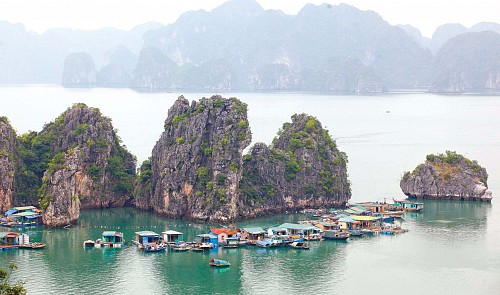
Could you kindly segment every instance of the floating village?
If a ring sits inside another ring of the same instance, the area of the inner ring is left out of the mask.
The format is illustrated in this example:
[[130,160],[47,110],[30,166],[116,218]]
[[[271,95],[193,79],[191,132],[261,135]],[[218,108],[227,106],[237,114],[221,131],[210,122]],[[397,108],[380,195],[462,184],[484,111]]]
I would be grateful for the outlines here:
[[[101,237],[95,240],[90,239],[82,241],[84,249],[97,248],[122,248],[128,245],[134,245],[139,251],[156,253],[168,251],[184,252],[185,251],[202,252],[217,248],[226,248],[231,249],[250,246],[266,248],[271,247],[288,247],[307,250],[310,246],[310,242],[324,240],[346,241],[368,235],[393,235],[408,232],[394,221],[401,219],[406,212],[421,212],[424,207],[423,203],[412,202],[405,200],[394,200],[394,203],[378,202],[366,202],[348,205],[345,209],[309,209],[300,211],[308,216],[307,220],[296,223],[285,223],[265,229],[261,227],[246,227],[242,228],[232,227],[211,228],[208,233],[199,233],[194,241],[185,241],[183,233],[178,231],[170,230],[159,233],[151,231],[139,231],[126,243],[123,232],[113,231],[104,231]],[[42,226],[41,211],[33,206],[13,207],[5,213],[0,222],[1,227],[20,229]],[[19,249],[43,249],[45,245],[43,241],[31,242],[28,234],[16,231],[5,231],[0,233],[0,251]],[[230,262],[219,259],[212,259],[209,264],[214,267],[230,267]]]

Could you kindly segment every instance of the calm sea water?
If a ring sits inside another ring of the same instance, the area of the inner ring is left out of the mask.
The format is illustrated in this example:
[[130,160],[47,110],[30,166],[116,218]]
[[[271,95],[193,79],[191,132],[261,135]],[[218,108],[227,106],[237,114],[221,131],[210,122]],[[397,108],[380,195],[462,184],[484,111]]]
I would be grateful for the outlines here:
[[[292,249],[262,249],[249,247],[235,250],[222,249],[208,254],[192,253],[172,253],[145,255],[131,246],[121,250],[83,250],[82,240],[98,238],[103,229],[118,229],[124,232],[126,239],[131,240],[135,231],[145,229],[161,232],[168,228],[184,232],[188,240],[209,229],[207,225],[168,219],[132,209],[94,210],[83,212],[79,225],[67,230],[34,230],[30,232],[34,240],[44,240],[48,247],[41,251],[13,251],[0,253],[1,266],[13,262],[20,266],[16,278],[26,279],[29,294],[133,294],[187,294],[278,293],[303,291],[307,293],[350,294],[366,293],[381,294],[500,294],[500,211],[495,198],[492,204],[426,201],[425,213],[406,216],[403,225],[411,231],[395,237],[383,236],[359,239],[344,243],[325,241],[313,244],[310,251],[299,252]],[[398,93],[370,96],[337,96],[297,93],[224,93],[225,97],[236,96],[249,105],[249,118],[254,140],[270,143],[278,130],[294,113],[303,112],[316,116],[337,140],[338,146],[349,155],[349,177],[352,183],[353,201],[403,198],[398,181],[405,170],[410,170],[425,159],[426,154],[454,150],[476,160],[489,171],[489,186],[496,198],[500,190],[500,96],[440,96],[422,93]],[[0,115],[7,115],[19,133],[42,128],[75,102],[82,102],[97,108],[111,118],[126,146],[141,161],[147,158],[160,134],[169,108],[181,93],[139,93],[125,89],[66,89],[56,86],[35,86],[22,87],[0,87]],[[266,226],[306,218],[299,215],[283,215],[247,221],[237,224]],[[233,264],[228,270],[213,270],[206,265],[213,256],[228,260]],[[186,98],[194,100],[213,93],[183,93]]]

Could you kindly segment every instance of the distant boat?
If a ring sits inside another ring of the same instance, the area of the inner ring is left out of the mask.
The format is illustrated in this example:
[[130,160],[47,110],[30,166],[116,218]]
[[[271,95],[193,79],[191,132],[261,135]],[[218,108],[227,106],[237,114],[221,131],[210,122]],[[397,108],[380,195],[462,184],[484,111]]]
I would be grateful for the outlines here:
[[211,259],[209,263],[210,266],[219,267],[228,267],[232,265],[227,261],[219,259]]
[[292,247],[296,249],[304,249],[308,250],[309,249],[309,245],[307,243],[303,242],[292,242],[291,244],[290,242],[290,247]]
[[39,242],[34,242],[32,243],[19,245],[19,248],[26,249],[41,249],[45,247],[45,243]]

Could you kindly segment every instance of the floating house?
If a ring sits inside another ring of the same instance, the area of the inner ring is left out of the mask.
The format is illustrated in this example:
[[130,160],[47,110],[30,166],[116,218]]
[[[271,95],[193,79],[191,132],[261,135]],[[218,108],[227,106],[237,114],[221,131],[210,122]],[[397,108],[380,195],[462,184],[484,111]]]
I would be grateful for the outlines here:
[[261,240],[265,238],[266,231],[260,227],[249,227],[247,228],[243,228],[241,232],[241,239],[253,243],[257,241],[257,240]]
[[373,202],[365,202],[363,203],[359,203],[352,206],[362,209],[364,208],[365,210],[370,211],[373,213],[381,213],[389,209],[389,204],[385,203]]
[[342,230],[348,230],[353,229],[354,225],[357,221],[358,225],[360,222],[355,220],[351,217],[343,217],[338,220],[338,222],[339,228]]
[[381,221],[381,217],[371,216],[351,216],[351,218],[358,222],[360,222],[360,227],[364,229],[366,228],[367,229],[374,227],[376,224],[377,223]]
[[212,228],[210,232],[210,234],[211,234],[217,237],[217,244],[226,245],[226,240],[230,238],[233,239],[239,240],[240,236],[240,234],[237,230],[233,230],[228,228]]
[[286,228],[276,227],[270,227],[272,228],[268,228],[267,234],[268,236],[279,235],[288,235],[288,230]]
[[123,233],[114,231],[104,231],[102,235],[102,238],[96,241],[95,246],[97,248],[105,247],[108,248],[123,248],[124,244]]
[[321,231],[318,227],[310,225],[304,224],[285,223],[280,225],[279,224],[278,228],[285,228],[288,232],[288,234],[293,235],[297,235],[303,237],[313,235],[319,235]]
[[15,207],[5,212],[5,217],[1,218],[0,225],[5,226],[3,227],[20,228],[30,226],[35,226],[43,223],[39,211],[36,207],[32,206],[25,206],[23,207]]
[[196,236],[196,242],[200,244],[206,243],[207,244],[211,244],[215,247],[219,246],[218,245],[218,237],[212,234],[201,234]]
[[167,230],[169,231],[162,232],[164,242],[168,244],[173,244],[184,241],[183,240],[183,233],[171,230]]
[[416,203],[404,200],[394,200],[394,206],[399,209],[401,209],[407,212],[419,212],[424,209],[424,204],[422,203]]
[[0,232],[0,250],[5,250],[12,249],[18,246],[19,242],[17,238],[20,233],[16,232]]
[[319,228],[321,231],[332,230],[333,230],[338,228],[338,224],[334,222],[328,221],[320,221],[316,223],[315,222],[315,226]]
[[155,244],[159,244],[160,242],[160,235],[154,232],[150,231],[142,231],[134,233],[136,234],[136,236],[135,243],[139,245]]

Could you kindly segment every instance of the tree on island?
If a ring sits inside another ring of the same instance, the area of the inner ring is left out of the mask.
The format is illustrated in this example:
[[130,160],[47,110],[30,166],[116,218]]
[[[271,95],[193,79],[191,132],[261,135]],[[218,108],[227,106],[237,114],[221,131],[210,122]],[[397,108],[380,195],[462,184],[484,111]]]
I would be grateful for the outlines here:
[[0,295],[24,295],[28,292],[24,286],[25,282],[23,281],[17,281],[15,284],[11,285],[10,282],[10,278],[12,273],[16,268],[17,270],[17,266],[13,264],[8,265],[8,270],[4,270],[3,268],[0,268]]

